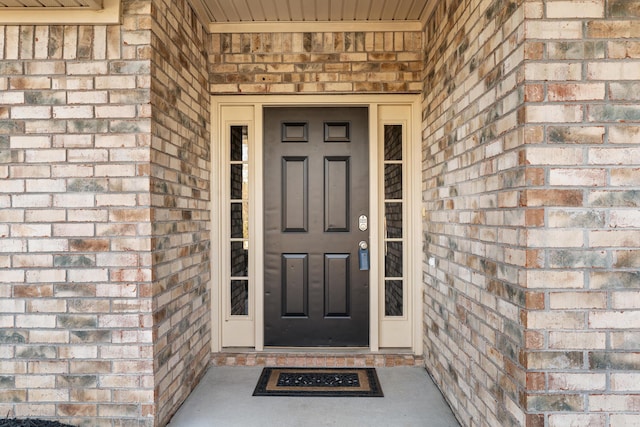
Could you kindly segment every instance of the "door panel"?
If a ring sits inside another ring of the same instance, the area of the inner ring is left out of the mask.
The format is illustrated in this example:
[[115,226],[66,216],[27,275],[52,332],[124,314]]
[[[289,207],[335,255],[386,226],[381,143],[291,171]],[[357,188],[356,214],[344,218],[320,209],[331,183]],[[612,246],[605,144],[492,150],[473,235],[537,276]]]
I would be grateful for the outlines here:
[[369,215],[368,134],[368,113],[366,108],[273,108],[264,109],[264,163],[265,327],[265,346],[367,346],[369,338],[369,271],[360,271],[358,263],[358,241],[368,241],[368,231],[358,230],[358,216]]
[[282,305],[284,309],[282,315],[285,316],[308,316],[308,254],[282,254],[282,272],[283,298]]
[[325,165],[324,176],[325,182],[324,195],[325,199],[324,204],[325,232],[349,232],[349,158],[342,157],[340,158],[325,158]]
[[307,227],[308,221],[308,159],[299,157],[284,157],[282,160],[283,191],[282,196],[283,205],[282,209],[283,227],[283,232],[304,232],[308,231]]
[[350,315],[350,303],[349,299],[350,283],[350,254],[325,254],[325,261],[324,282],[325,290],[325,316],[330,317],[330,316],[347,317]]

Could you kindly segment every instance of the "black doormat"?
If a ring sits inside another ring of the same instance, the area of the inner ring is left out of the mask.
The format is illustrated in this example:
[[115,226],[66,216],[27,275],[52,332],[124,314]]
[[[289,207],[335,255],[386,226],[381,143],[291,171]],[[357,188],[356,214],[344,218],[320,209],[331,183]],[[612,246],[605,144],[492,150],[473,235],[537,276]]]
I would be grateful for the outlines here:
[[252,396],[286,396],[337,397],[383,397],[383,393],[374,368],[274,368],[268,367],[263,369],[254,392]]

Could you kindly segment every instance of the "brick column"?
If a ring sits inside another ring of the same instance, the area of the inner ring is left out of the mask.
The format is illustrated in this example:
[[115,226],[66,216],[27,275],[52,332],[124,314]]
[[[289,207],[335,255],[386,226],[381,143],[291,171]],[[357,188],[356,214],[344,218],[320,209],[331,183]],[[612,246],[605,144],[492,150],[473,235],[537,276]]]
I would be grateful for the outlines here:
[[638,192],[640,155],[640,3],[636,1],[551,1],[527,3],[526,39],[529,55],[524,74],[527,84],[527,99],[521,113],[526,124],[525,141],[525,163],[540,178],[522,195],[521,204],[537,221],[529,225],[527,236],[529,267],[526,286],[539,304],[530,308],[525,319],[527,346],[523,361],[528,370],[525,404],[530,426],[588,425],[593,426],[628,425],[640,422],[637,403],[640,395],[640,376],[636,373],[640,365],[640,278],[637,271],[640,266],[640,196]]
[[151,110],[149,106],[149,31],[140,27],[148,2],[124,2],[124,26],[0,26],[0,261],[0,413],[2,417],[54,418],[74,425],[111,426],[116,419],[122,425],[152,425],[155,410],[152,298],[151,215],[149,196]]
[[522,160],[523,127],[518,112],[524,95],[522,67],[525,56],[524,36],[524,9],[520,1],[460,1],[440,1],[427,24],[425,39],[425,85],[423,105],[423,136],[424,278],[425,364],[464,426],[507,426],[524,425],[526,416],[520,400],[526,389],[525,368],[519,359],[525,347],[522,316],[532,303],[524,285],[527,258],[525,226],[532,220],[519,204],[519,195],[537,176],[530,174]]

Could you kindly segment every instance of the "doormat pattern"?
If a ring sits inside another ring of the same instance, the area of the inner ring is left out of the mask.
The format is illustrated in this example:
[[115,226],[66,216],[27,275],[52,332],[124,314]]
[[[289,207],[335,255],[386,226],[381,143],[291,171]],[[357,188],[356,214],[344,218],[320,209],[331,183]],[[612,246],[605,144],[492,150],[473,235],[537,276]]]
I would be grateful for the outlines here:
[[374,368],[285,368],[265,367],[262,372],[252,396],[296,396],[325,397],[384,397],[376,372]]

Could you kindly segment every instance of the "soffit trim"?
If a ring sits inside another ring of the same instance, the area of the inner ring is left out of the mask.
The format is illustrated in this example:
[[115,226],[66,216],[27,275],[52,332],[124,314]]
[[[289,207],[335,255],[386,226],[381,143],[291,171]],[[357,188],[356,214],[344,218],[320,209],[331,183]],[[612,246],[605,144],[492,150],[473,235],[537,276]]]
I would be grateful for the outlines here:
[[67,24],[71,25],[94,24],[119,24],[121,19],[121,0],[103,0],[101,9],[79,8],[61,8],[33,7],[17,9],[2,9],[0,16],[0,25],[44,25]]
[[420,21],[308,21],[286,22],[228,22],[220,23],[218,22],[210,23],[208,27],[210,33],[287,33],[310,32],[384,32],[407,31],[422,31],[424,24]]

